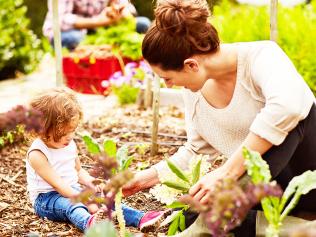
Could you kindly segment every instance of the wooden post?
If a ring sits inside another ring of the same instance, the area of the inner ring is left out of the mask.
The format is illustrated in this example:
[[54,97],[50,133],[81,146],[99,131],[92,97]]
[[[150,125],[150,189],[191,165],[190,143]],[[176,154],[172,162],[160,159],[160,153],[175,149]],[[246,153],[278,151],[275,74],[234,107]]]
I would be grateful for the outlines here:
[[271,0],[270,5],[270,39],[276,42],[277,42],[277,16],[278,0]]
[[153,97],[152,96],[152,83],[154,76],[153,74],[146,74],[145,80],[146,84],[145,92],[144,105],[145,108],[148,108],[152,106]]
[[157,154],[158,152],[158,145],[157,141],[158,137],[158,133],[159,115],[160,97],[160,79],[156,74],[154,77],[153,97],[153,121],[152,134],[152,138],[151,155],[153,156]]
[[60,26],[59,22],[58,9],[58,0],[54,0],[52,1],[53,15],[53,21],[54,41],[54,45],[56,64],[56,86],[61,86],[64,84],[63,81],[62,60],[62,54],[61,37]]

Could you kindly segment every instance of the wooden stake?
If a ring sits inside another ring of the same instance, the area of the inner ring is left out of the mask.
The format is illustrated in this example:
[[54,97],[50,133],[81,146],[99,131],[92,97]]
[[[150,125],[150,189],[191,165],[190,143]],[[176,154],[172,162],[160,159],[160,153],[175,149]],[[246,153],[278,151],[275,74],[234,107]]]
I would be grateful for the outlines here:
[[64,84],[63,81],[62,60],[62,54],[61,35],[59,22],[58,11],[58,0],[54,0],[52,1],[53,17],[53,21],[54,41],[54,45],[56,64],[56,86],[61,86]]
[[144,104],[145,108],[148,108],[152,106],[153,101],[152,84],[152,79],[155,77],[152,75],[146,75],[145,79],[146,81],[145,97],[145,101]]
[[270,7],[270,39],[276,42],[277,42],[277,16],[278,0],[271,0]]
[[154,77],[153,100],[153,119],[152,136],[152,140],[151,155],[153,156],[157,154],[158,152],[158,145],[157,141],[158,135],[159,114],[160,98],[160,79],[156,74]]

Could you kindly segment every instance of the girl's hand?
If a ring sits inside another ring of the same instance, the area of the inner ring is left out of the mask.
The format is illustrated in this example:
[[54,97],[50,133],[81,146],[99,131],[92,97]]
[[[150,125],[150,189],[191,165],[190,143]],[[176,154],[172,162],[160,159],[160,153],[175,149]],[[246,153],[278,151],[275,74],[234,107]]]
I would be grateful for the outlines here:
[[91,182],[90,182],[86,184],[86,187],[93,189],[96,193],[101,193],[104,187],[104,184],[102,183],[95,185]]
[[189,193],[191,196],[202,204],[207,204],[212,192],[213,191],[215,186],[218,181],[225,178],[226,174],[226,173],[223,168],[219,168],[202,177],[195,185],[190,188]]
[[102,192],[104,188],[105,184],[101,183],[102,184],[95,185],[94,188],[95,192],[103,194],[102,193]]

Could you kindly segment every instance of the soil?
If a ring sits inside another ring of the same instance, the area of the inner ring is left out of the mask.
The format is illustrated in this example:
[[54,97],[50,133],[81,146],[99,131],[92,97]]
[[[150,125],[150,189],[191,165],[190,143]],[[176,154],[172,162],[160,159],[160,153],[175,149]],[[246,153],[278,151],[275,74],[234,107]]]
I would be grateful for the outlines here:
[[[158,155],[154,156],[150,156],[150,149],[152,118],[152,114],[151,110],[139,110],[135,105],[121,108],[115,108],[102,116],[91,120],[81,125],[78,129],[78,134],[84,130],[90,132],[95,139],[103,140],[105,137],[117,139],[119,145],[126,144],[132,145],[130,151],[135,157],[131,169],[136,170],[148,162],[150,166],[160,161],[166,154],[171,155],[175,153],[179,147],[185,142],[186,138],[183,114],[175,108],[169,107],[164,107],[160,109],[159,138],[158,136],[159,150]],[[25,134],[26,142],[7,146],[0,151],[0,236],[4,237],[21,236],[31,236],[31,233],[36,233],[42,236],[82,236],[81,232],[71,224],[55,222],[39,218],[34,212],[31,204],[28,200],[26,189],[25,157],[28,146],[33,138],[30,134]],[[160,210],[164,208],[162,204],[155,200],[147,190],[124,199],[126,204],[144,211],[153,210]],[[79,150],[79,156],[84,168],[89,169],[94,163],[94,161],[87,151],[79,135],[76,135],[75,141]],[[135,228],[129,228],[127,229],[135,234],[139,231]],[[146,144],[141,148],[135,148],[135,144]],[[152,233],[147,236],[157,236],[157,233]]]

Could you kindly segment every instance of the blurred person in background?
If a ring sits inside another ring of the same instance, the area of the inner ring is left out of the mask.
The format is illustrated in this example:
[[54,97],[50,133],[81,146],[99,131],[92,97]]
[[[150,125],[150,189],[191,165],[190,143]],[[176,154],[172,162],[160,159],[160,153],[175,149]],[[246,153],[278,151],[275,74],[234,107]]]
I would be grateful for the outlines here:
[[[125,17],[130,16],[134,16],[136,19],[136,29],[138,33],[145,33],[151,23],[149,19],[145,17],[138,16],[135,7],[127,0],[58,0],[58,7],[59,19],[60,25],[62,46],[72,50],[80,43],[89,30],[92,30],[98,27],[106,27],[115,24]],[[48,10],[43,27],[43,34],[48,38],[53,46],[53,17],[52,0],[48,0]]]

